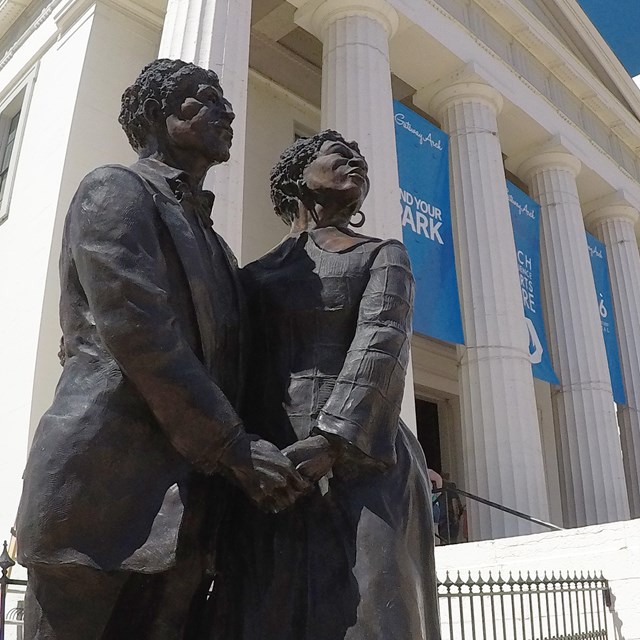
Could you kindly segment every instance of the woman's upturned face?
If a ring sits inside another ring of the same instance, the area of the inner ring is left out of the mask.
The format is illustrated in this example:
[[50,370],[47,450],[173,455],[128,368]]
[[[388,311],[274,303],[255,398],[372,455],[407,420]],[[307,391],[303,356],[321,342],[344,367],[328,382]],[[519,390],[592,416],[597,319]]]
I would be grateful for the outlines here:
[[341,141],[325,141],[315,159],[304,169],[303,178],[308,188],[313,192],[317,202],[324,208],[334,213],[343,212],[346,218],[359,210],[369,191],[369,183],[367,163],[359,153]]

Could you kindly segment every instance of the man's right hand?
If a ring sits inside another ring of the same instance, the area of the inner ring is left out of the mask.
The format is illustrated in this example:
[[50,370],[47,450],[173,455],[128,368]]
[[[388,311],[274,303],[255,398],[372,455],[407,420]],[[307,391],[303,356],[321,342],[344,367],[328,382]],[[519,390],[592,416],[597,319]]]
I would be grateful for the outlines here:
[[298,497],[310,490],[310,485],[296,470],[292,462],[273,444],[254,435],[244,433],[233,441],[224,453],[220,461],[231,477],[258,506],[265,511],[276,513],[292,505]]

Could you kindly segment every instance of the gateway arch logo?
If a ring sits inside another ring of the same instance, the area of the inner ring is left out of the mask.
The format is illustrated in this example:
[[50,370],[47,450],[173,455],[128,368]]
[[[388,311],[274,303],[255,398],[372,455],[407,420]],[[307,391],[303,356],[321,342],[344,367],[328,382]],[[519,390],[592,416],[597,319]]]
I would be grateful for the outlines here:
[[529,357],[531,364],[538,364],[542,362],[544,350],[540,337],[539,337],[534,324],[530,318],[525,317],[525,321],[529,336]]
[[394,116],[395,122],[396,125],[405,129],[418,138],[420,146],[428,142],[432,148],[442,151],[444,147],[443,146],[442,139],[434,136],[432,131],[426,134],[426,135],[415,128],[407,118],[405,114],[401,112],[397,112]]

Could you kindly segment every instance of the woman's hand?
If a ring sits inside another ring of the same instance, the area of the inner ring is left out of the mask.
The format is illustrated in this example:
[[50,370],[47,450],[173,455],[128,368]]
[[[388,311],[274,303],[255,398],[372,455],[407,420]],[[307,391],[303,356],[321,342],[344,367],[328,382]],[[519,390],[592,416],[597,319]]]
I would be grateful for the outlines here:
[[311,486],[294,467],[296,463],[287,458],[275,445],[254,435],[242,432],[224,452],[221,462],[230,478],[264,511],[275,513],[289,507],[302,495],[310,490]]
[[317,482],[330,471],[337,457],[337,453],[336,449],[328,439],[322,435],[314,435],[293,444],[283,449],[282,453],[295,465],[296,469],[304,478],[313,483]]

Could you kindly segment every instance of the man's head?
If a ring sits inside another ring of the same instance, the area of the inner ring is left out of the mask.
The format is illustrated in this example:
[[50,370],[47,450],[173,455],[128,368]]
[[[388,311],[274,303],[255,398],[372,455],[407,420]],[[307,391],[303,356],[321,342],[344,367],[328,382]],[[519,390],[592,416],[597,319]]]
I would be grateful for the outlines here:
[[122,104],[119,120],[134,150],[141,155],[146,155],[160,146],[167,146],[174,150],[200,155],[212,165],[228,160],[232,136],[231,123],[234,118],[230,103],[224,99],[217,75],[213,72],[180,60],[158,59],[147,65],[132,85],[126,89],[122,97]]

